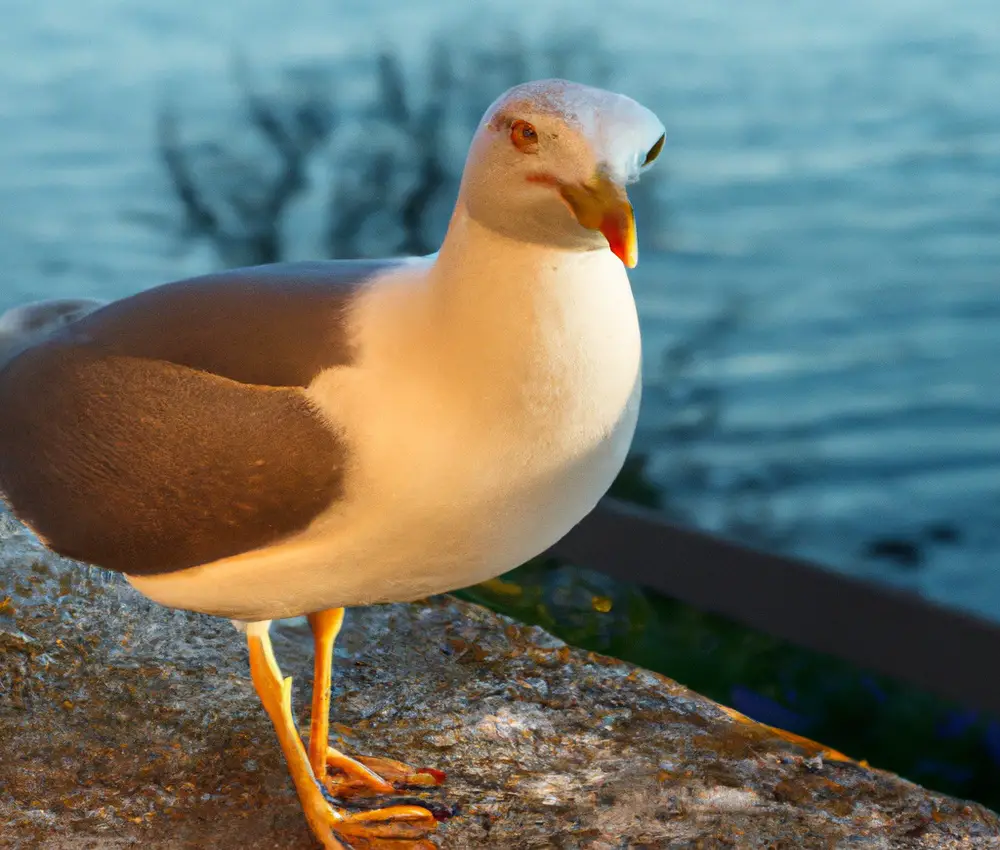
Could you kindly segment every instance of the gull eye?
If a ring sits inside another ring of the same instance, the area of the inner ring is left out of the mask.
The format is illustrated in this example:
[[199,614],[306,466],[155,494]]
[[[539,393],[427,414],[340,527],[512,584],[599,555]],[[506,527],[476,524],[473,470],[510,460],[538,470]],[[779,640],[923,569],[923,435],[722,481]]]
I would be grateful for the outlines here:
[[524,153],[533,153],[537,151],[538,145],[538,135],[536,130],[533,125],[521,119],[514,121],[511,125],[510,135],[511,141],[518,150]]
[[644,166],[651,164],[659,155],[665,143],[665,135],[664,133],[650,149],[647,154],[643,163]]

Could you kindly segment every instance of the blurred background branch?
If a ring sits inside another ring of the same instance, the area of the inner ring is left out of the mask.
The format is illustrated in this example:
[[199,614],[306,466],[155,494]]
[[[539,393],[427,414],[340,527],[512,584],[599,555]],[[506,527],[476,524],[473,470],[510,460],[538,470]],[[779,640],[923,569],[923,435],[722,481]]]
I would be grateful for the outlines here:
[[245,119],[258,150],[254,153],[217,141],[186,142],[181,136],[178,110],[172,105],[162,106],[157,124],[158,152],[180,210],[180,219],[173,234],[182,241],[207,240],[224,266],[252,265],[279,261],[285,257],[283,229],[289,208],[309,187],[308,169],[311,159],[328,143],[337,122],[329,82],[325,79],[296,79],[277,94],[264,94],[256,89],[247,72],[241,68],[238,79]]
[[[318,191],[328,198],[315,246],[319,255],[342,258],[431,253],[440,245],[457,190],[469,138],[482,112],[497,93],[533,75],[570,76],[599,86],[608,82],[609,62],[594,33],[563,34],[535,59],[516,37],[499,39],[495,45],[465,47],[457,52],[446,38],[435,41],[428,49],[421,86],[411,82],[398,54],[383,50],[374,61],[374,94],[348,121],[334,106],[335,74],[315,70],[290,76],[267,93],[254,83],[243,62],[237,62],[235,77],[244,126],[219,138],[185,139],[180,110],[172,104],[161,106],[157,127],[158,151],[176,205],[174,214],[143,215],[145,222],[167,229],[179,244],[207,243],[224,267],[288,260],[289,216],[305,195]],[[663,178],[654,170],[630,190],[641,227],[640,238],[654,250],[665,243],[664,220],[655,196]],[[596,48],[582,55],[577,48],[581,39]]]

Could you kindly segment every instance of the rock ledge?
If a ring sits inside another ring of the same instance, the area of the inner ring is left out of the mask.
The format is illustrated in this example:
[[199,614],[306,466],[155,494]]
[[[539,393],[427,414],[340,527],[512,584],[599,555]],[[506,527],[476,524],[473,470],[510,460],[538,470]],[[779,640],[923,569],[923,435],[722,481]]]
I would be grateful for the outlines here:
[[[449,781],[428,798],[457,809],[433,840],[447,848],[814,848],[1000,848],[1000,817],[982,807],[932,793],[892,775],[856,764],[809,741],[757,724],[659,675],[567,646],[555,637],[446,596],[423,604],[384,606],[350,612],[335,662],[332,716],[341,747],[351,752],[394,757],[447,771]],[[311,844],[269,726],[248,681],[245,644],[228,622],[153,606],[117,580],[48,554],[6,517],[0,519],[0,642],[0,848],[310,848]],[[301,622],[275,628],[275,646],[286,674],[295,676],[295,707],[305,722],[309,692],[309,641]]]

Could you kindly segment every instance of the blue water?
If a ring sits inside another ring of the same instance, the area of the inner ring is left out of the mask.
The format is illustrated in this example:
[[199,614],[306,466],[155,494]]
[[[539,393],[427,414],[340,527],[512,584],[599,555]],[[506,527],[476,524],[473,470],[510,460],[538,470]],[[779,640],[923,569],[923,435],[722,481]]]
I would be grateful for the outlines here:
[[[135,214],[169,211],[165,181],[154,157],[155,107],[165,95],[179,101],[192,134],[235,128],[232,56],[239,50],[264,79],[291,65],[332,64],[338,69],[338,97],[349,106],[372,91],[367,57],[386,44],[399,50],[414,69],[435,33],[460,32],[479,42],[511,27],[538,44],[569,22],[602,30],[617,85],[658,111],[669,129],[660,196],[669,229],[643,232],[642,261],[633,279],[643,315],[650,384],[640,440],[649,445],[671,409],[661,392],[658,352],[737,301],[740,313],[731,331],[697,358],[687,379],[719,390],[723,401],[717,425],[702,440],[653,452],[653,471],[675,501],[704,527],[724,530],[740,519],[744,534],[850,572],[912,587],[936,599],[1000,618],[1000,61],[1000,16],[994,0],[845,0],[841,3],[707,0],[682,5],[622,0],[610,25],[599,4],[591,14],[578,3],[512,1],[472,17],[463,2],[338,4],[325,0],[204,3],[187,0],[4,0],[0,49],[0,306],[53,295],[116,296],[213,266],[205,247],[179,251],[162,231],[140,224]],[[960,539],[926,547],[923,567],[903,570],[864,556],[864,543],[879,534],[919,536],[927,524],[952,523]],[[729,494],[740,479],[755,474],[779,483],[737,499]],[[296,219],[305,234],[293,241],[297,255],[312,254],[306,203]]]

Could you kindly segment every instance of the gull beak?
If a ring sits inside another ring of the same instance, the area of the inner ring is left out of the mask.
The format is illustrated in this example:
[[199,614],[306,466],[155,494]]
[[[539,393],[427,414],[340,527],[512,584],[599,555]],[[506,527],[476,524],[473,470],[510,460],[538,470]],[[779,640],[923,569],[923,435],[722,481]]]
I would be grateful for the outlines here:
[[624,188],[609,178],[602,168],[587,184],[560,184],[560,192],[581,225],[586,228],[599,231],[605,236],[611,250],[627,268],[635,268],[638,258],[638,248],[633,210]]

